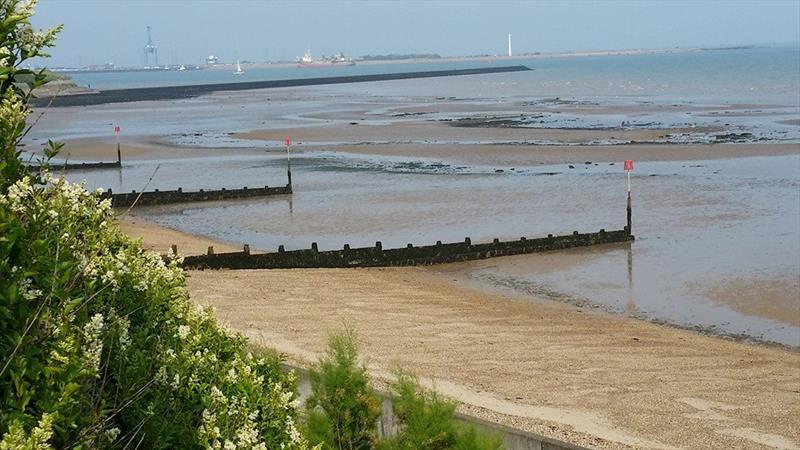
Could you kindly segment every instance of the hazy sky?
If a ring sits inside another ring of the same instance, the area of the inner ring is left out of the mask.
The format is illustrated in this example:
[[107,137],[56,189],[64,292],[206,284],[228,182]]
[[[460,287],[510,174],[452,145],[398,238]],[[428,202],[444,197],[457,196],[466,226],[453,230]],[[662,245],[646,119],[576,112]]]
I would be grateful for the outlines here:
[[506,34],[512,32],[514,52],[540,52],[728,45],[800,42],[800,0],[758,1],[521,1],[517,2],[457,1],[346,1],[98,0],[40,0],[34,25],[42,27],[63,23],[65,27],[48,66],[77,66],[114,61],[120,65],[140,65],[144,62],[145,26],[150,25],[161,63],[199,63],[209,54],[218,55],[221,60],[247,59],[255,61],[293,59],[309,48],[315,56],[341,51],[349,55],[397,53],[438,53],[442,55],[501,54],[506,53]]

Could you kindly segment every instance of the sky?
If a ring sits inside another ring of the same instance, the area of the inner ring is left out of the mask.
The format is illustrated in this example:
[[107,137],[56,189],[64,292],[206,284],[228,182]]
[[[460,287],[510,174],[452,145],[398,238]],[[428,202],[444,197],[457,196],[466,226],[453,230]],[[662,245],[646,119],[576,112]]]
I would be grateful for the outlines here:
[[800,0],[725,1],[684,0],[650,1],[372,1],[152,0],[40,0],[32,23],[39,28],[64,23],[64,28],[47,66],[80,66],[113,62],[121,66],[135,66],[144,64],[144,47],[147,41],[146,28],[149,24],[161,64],[200,64],[210,53],[227,62],[237,59],[256,61],[292,60],[309,49],[315,57],[340,52],[356,57],[367,54],[436,53],[447,56],[507,53],[507,33],[513,34],[513,52],[552,52],[790,43],[800,42]]

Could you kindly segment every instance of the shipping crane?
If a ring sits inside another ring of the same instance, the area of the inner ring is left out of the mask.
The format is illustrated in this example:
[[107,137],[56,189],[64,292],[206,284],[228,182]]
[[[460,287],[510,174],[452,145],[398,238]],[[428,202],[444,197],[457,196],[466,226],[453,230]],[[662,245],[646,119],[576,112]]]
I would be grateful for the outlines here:
[[153,42],[151,38],[151,30],[150,26],[147,26],[147,43],[144,48],[145,64],[146,67],[150,67],[150,55],[152,54],[154,57],[154,66],[158,66],[158,55],[157,46]]

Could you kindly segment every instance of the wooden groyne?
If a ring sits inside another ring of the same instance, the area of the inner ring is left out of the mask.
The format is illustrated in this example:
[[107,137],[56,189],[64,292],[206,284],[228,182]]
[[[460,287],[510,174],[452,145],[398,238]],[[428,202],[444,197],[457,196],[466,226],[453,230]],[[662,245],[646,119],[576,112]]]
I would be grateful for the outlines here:
[[422,246],[414,246],[410,243],[406,248],[383,249],[380,241],[374,247],[352,248],[346,244],[342,250],[318,251],[317,244],[313,242],[310,249],[286,251],[280,245],[278,252],[251,254],[247,245],[242,252],[214,253],[211,247],[208,254],[184,257],[182,267],[189,269],[266,269],[376,267],[428,265],[533,253],[603,244],[631,241],[634,239],[627,226],[624,230],[609,231],[601,230],[595,233],[580,233],[576,231],[569,235],[553,236],[532,239],[522,238],[512,241],[501,241],[497,239],[490,243],[472,244],[470,237],[459,243],[444,243],[438,242],[434,245]]
[[129,207],[135,204],[141,206],[147,206],[180,203],[234,199],[241,199],[290,194],[292,193],[292,186],[287,184],[286,186],[276,187],[251,188],[245,187],[238,189],[228,189],[224,188],[217,190],[184,191],[180,187],[176,190],[161,191],[157,189],[153,191],[143,192],[114,193],[110,189],[101,194],[101,199],[111,198],[112,207]]
[[117,161],[88,162],[72,163],[65,162],[60,164],[53,162],[46,165],[36,164],[26,164],[28,169],[38,171],[46,167],[53,170],[76,170],[99,169],[121,169],[122,165],[121,152],[119,143],[116,150],[117,154]]
[[[51,170],[77,170],[100,169],[118,169],[122,167],[120,160],[112,162],[84,162],[80,163],[52,164],[48,166]],[[37,171],[45,167],[37,164],[36,164],[27,165],[28,169]]]
[[524,65],[430,71],[423,71],[398,73],[311,78],[212,84],[181,86],[157,87],[122,89],[102,91],[98,93],[69,95],[52,98],[45,97],[34,99],[31,103],[35,106],[63,107],[72,106],[82,106],[139,101],[168,100],[192,98],[202,95],[220,91],[231,91],[336,84],[437,77],[472,75],[527,71],[532,70]]

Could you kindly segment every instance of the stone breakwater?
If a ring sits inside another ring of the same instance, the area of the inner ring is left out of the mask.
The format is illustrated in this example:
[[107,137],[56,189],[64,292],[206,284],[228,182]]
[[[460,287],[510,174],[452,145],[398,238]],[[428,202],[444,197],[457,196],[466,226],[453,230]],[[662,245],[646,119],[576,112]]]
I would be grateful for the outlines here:
[[266,269],[376,267],[428,265],[524,254],[595,245],[630,241],[634,239],[627,227],[622,230],[609,231],[601,230],[595,233],[580,233],[576,231],[569,235],[557,236],[550,235],[542,238],[528,239],[524,237],[513,241],[501,241],[497,239],[490,243],[472,244],[471,239],[467,237],[463,242],[442,244],[439,240],[435,245],[423,246],[414,246],[410,243],[406,248],[383,249],[380,241],[374,247],[351,248],[347,243],[342,250],[319,251],[316,243],[312,243],[311,249],[286,251],[280,246],[277,252],[252,254],[247,245],[242,252],[214,253],[211,247],[207,255],[187,256],[183,259],[182,267],[189,269]]
[[513,66],[410,72],[382,74],[293,79],[213,84],[107,90],[98,93],[70,95],[66,96],[37,98],[32,101],[33,105],[39,107],[45,106],[56,107],[81,106],[140,101],[169,100],[192,98],[202,95],[220,91],[232,91],[335,84],[437,77],[471,75],[527,71],[532,69],[522,65]]
[[146,206],[205,201],[215,201],[231,199],[239,199],[292,194],[291,184],[286,186],[276,187],[251,188],[245,187],[238,189],[203,190],[186,192],[179,187],[177,190],[163,191],[158,190],[138,193],[134,191],[114,194],[111,189],[101,194],[101,199],[111,199],[112,207],[129,207],[135,204],[139,206]]

